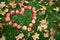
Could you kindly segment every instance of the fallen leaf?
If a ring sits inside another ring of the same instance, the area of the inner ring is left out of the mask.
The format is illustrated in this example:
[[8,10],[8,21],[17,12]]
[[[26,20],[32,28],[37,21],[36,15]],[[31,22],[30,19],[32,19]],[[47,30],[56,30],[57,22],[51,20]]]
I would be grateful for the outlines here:
[[49,5],[51,6],[55,3],[53,1],[49,1]]
[[6,12],[1,10],[0,13],[1,15],[5,15],[6,13]]
[[54,35],[55,31],[52,27],[50,30],[50,35]]
[[54,8],[52,9],[55,10],[57,12],[59,12],[60,11],[59,7]]
[[36,33],[32,36],[33,40],[39,39],[39,35],[40,34]]
[[2,8],[6,6],[5,2],[1,2],[0,4],[0,8]]
[[1,36],[0,40],[6,40],[6,38],[3,34],[2,37]]
[[50,36],[49,40],[57,40],[52,36]]
[[16,39],[17,40],[21,39],[25,36],[23,35],[25,34],[21,33],[15,37]]
[[42,25],[47,25],[49,23],[45,20],[41,20],[40,23]]

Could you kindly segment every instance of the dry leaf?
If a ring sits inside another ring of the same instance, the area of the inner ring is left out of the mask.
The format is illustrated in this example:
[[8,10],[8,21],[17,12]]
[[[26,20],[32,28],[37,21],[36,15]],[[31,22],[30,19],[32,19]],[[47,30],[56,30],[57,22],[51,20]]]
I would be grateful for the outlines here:
[[49,37],[49,31],[48,30],[44,30],[45,34],[44,32],[44,36],[45,38]]
[[47,38],[49,37],[49,34],[48,33],[44,33],[44,37]]
[[50,35],[54,35],[55,32],[53,28],[51,28],[50,31]]
[[7,13],[4,11],[0,11],[1,16],[2,15],[5,15]]
[[46,6],[42,6],[41,10],[46,10]]
[[0,37],[0,40],[6,40],[6,38],[3,34],[1,39]]
[[26,38],[22,39],[22,40],[26,40],[24,39]]
[[2,32],[4,24],[2,23],[0,23],[0,32],[2,35]]
[[1,17],[0,20],[2,19]]
[[4,8],[6,9],[3,11],[8,12],[8,8]]
[[25,34],[21,33],[15,37],[16,39],[17,40],[21,39],[25,36],[23,35]]
[[42,27],[39,25],[37,29],[37,31],[42,31]]
[[59,7],[57,7],[52,10],[55,10],[57,12],[59,12],[60,11]]
[[48,30],[44,30],[45,33],[49,33],[49,31]]
[[2,8],[6,6],[5,2],[1,2],[0,4],[0,8]]
[[15,4],[16,0],[11,0],[9,4],[12,8],[16,8],[16,2]]
[[3,9],[5,10],[0,10],[0,14],[3,15],[7,14],[5,13],[8,12],[8,8]]
[[21,3],[20,0],[17,0],[20,2],[18,3],[20,7],[24,6],[24,2],[26,4],[29,4],[29,2],[25,0],[21,0],[23,1]]
[[12,8],[16,8],[16,4],[14,3],[10,3],[10,4]]
[[5,24],[1,23],[0,24],[0,28],[3,29],[3,25]]
[[0,10],[0,14],[3,15],[7,14],[5,13],[9,11],[8,10],[6,7],[4,10]]
[[46,29],[47,27],[48,22],[45,20],[41,20],[40,23],[40,27],[41,25],[42,29]]
[[24,2],[27,4],[29,4],[29,2],[27,1]]
[[25,6],[23,5],[25,1],[26,0],[22,0],[21,4],[20,1],[21,0],[17,0],[20,2],[18,3],[20,7]]
[[46,11],[44,10],[40,10],[40,14],[41,16],[45,14]]
[[39,39],[39,35],[40,34],[36,33],[32,36],[33,40]]
[[57,40],[52,36],[50,36],[49,40]]
[[42,25],[47,25],[49,23],[45,20],[41,20],[40,23]]
[[42,29],[45,29],[49,26],[46,25],[41,25]]
[[55,3],[52,1],[50,1],[49,4],[51,6]]
[[19,5],[20,7],[25,6],[21,3],[19,3]]
[[58,23],[58,27],[60,28],[60,23]]

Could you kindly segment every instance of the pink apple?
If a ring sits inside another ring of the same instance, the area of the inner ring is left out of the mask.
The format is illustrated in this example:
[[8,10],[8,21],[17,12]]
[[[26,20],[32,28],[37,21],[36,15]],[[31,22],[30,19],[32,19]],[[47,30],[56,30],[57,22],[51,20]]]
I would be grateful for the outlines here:
[[19,25],[17,25],[17,29],[21,29],[21,26]]
[[32,7],[30,6],[28,6],[28,9],[32,9]]
[[28,7],[29,6],[24,6],[24,9],[27,9]]
[[9,12],[6,16],[10,17],[10,16]]
[[32,28],[28,28],[30,29],[27,31],[32,32]]
[[33,13],[33,16],[37,16],[37,14],[35,13]]
[[34,7],[33,6],[32,11],[35,11],[37,9]]
[[10,21],[10,17],[6,17],[6,21]]
[[35,16],[33,16],[33,19],[36,20],[38,18]]
[[16,10],[16,14],[19,14],[19,10]]
[[24,13],[25,12],[21,11],[18,13],[23,15]]
[[17,25],[17,23],[13,23],[13,27],[16,27]]
[[13,24],[10,20],[9,24],[12,25]]
[[36,11],[31,11],[34,13],[36,13]]
[[30,23],[29,26],[31,28],[33,28],[34,24],[32,23]]
[[15,14],[15,10],[13,10],[9,13],[12,15]]
[[22,9],[20,10],[24,12],[26,10],[24,8],[20,8]]

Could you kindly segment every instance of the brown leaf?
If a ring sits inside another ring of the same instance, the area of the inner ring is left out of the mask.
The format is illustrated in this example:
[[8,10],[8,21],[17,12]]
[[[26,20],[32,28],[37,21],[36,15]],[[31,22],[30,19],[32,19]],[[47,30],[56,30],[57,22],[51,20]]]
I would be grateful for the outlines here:
[[15,4],[16,0],[11,0],[9,4],[12,8],[15,8],[16,6],[16,2]]
[[6,40],[6,38],[3,34],[1,39],[0,37],[0,40]]
[[26,0],[22,0],[21,4],[20,1],[21,0],[17,0],[20,2],[18,3],[20,7],[22,7],[25,1]]
[[57,40],[52,36],[50,36],[49,40]]
[[51,28],[50,31],[50,35],[54,35],[55,32],[53,28]]
[[21,39],[25,36],[23,35],[25,34],[21,33],[15,37],[16,39],[17,40]]
[[1,23],[0,24],[0,28],[3,29],[3,25],[5,24]]
[[46,20],[42,20],[41,19],[40,24],[45,25],[49,24],[48,23]]
[[58,23],[58,27],[60,28],[60,23]]
[[44,32],[44,36],[45,38],[49,37],[49,31],[48,30],[44,30],[45,34]]
[[44,37],[46,38],[50,36],[49,35],[48,33],[44,33]]

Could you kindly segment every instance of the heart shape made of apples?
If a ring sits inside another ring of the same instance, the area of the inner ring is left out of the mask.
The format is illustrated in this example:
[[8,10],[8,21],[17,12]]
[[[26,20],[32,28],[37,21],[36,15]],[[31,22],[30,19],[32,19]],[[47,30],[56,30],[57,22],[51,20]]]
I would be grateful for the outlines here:
[[[17,10],[13,10],[10,12],[6,14],[6,21],[11,25],[14,27],[18,28],[16,29],[20,29],[24,26],[22,26],[16,23],[11,21],[11,16],[15,14],[19,14],[24,15],[25,10],[27,9],[32,10],[32,20],[30,24],[29,23],[28,31],[31,32],[32,32],[32,28],[33,28],[37,18],[36,9],[35,7],[29,6],[24,6],[24,7],[19,10],[21,11]],[[26,27],[25,25],[24,28]]]

